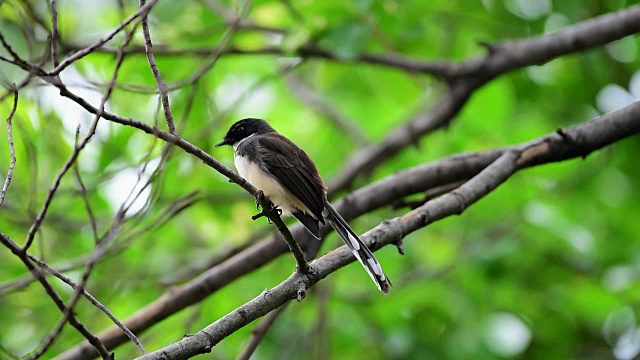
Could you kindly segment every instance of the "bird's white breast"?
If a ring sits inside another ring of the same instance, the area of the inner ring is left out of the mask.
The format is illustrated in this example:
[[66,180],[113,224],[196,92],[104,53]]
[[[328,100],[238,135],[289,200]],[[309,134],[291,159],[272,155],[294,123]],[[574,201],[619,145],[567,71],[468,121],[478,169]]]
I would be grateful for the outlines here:
[[234,162],[239,174],[243,177],[256,188],[263,191],[266,196],[287,215],[291,214],[296,208],[310,213],[305,206],[292,194],[281,185],[279,181],[259,168],[254,162],[249,161],[247,157],[235,155]]

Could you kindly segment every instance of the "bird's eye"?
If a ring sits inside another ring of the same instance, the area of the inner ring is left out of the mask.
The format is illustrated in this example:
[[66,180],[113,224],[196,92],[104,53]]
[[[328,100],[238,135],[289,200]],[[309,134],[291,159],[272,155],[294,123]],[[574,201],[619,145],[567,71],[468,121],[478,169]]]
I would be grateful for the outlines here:
[[240,132],[244,131],[244,127],[242,126],[241,125],[238,129],[239,133]]

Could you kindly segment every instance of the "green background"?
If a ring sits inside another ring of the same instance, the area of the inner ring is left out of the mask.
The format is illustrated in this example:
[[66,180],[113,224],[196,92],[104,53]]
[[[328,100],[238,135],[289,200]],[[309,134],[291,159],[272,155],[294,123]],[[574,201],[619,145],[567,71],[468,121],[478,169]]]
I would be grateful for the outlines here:
[[[400,359],[569,359],[630,358],[640,351],[640,198],[637,136],[586,157],[522,171],[461,215],[445,219],[406,237],[404,257],[390,246],[375,253],[394,285],[389,296],[380,295],[359,265],[350,265],[318,283],[302,303],[292,303],[271,329],[255,354],[255,359],[335,358]],[[240,28],[226,45],[248,51],[275,45],[291,56],[255,55],[224,55],[195,83],[180,87],[169,94],[180,135],[232,168],[232,149],[212,147],[236,119],[261,116],[307,151],[328,183],[345,168],[348,156],[362,146],[357,140],[300,99],[287,76],[303,82],[359,130],[369,143],[376,143],[415,114],[438,103],[445,85],[431,77],[355,61],[361,53],[400,54],[420,60],[462,61],[484,53],[481,42],[495,43],[549,33],[595,16],[630,6],[638,1],[560,0],[303,1],[255,0],[246,18],[255,24],[287,30],[286,36]],[[185,271],[200,268],[214,256],[246,242],[254,233],[274,230],[263,220],[252,222],[256,204],[246,192],[191,156],[175,149],[144,197],[150,199],[142,209],[136,204],[95,269],[86,288],[122,320],[184,280]],[[422,139],[353,184],[354,189],[397,171],[460,152],[484,150],[524,142],[612,111],[640,97],[639,39],[633,36],[604,47],[507,74],[478,90],[450,126]],[[84,134],[93,118],[50,86],[35,82],[20,91],[19,108],[13,122],[18,162],[6,201],[0,208],[0,230],[22,244],[52,181],[72,151],[77,125]],[[108,229],[126,194],[141,177],[143,185],[159,162],[164,146],[145,133],[101,120],[96,136],[80,156],[79,167],[100,235]],[[39,284],[6,289],[17,278],[29,279],[23,264],[5,248],[0,253],[0,358],[25,355],[36,348],[61,316]],[[200,329],[288,277],[295,266],[292,257],[284,255],[140,335],[148,351],[158,349]],[[84,268],[72,265],[95,249],[95,240],[77,181],[71,172],[65,178],[30,251],[77,281]],[[207,1],[160,1],[151,12],[150,23],[155,49],[213,49],[229,28]],[[61,50],[90,45],[136,10],[136,3],[127,1],[121,10],[115,1],[59,1]],[[155,91],[156,85],[143,52],[127,56],[118,77],[118,86],[106,108],[112,112],[166,128]],[[21,1],[0,1],[1,32],[20,54],[32,60],[48,47],[45,32],[29,17]],[[97,106],[114,69],[114,53],[94,53],[77,62],[61,76],[70,88]],[[208,58],[194,55],[172,56],[156,54],[159,69],[169,86],[190,77]],[[236,358],[250,337],[253,324],[227,338],[203,358]],[[75,309],[81,321],[96,333],[111,325],[109,319],[82,299]],[[350,222],[359,234],[408,210],[384,208]],[[295,50],[310,40],[332,52],[340,61],[295,58]],[[51,358],[83,340],[68,324],[44,358]],[[26,74],[10,64],[0,63],[1,83],[18,82]],[[4,179],[9,163],[8,145],[3,139],[0,143],[0,179]],[[117,359],[134,358],[138,350],[130,342],[115,350]],[[49,27],[50,13],[45,2],[29,1]],[[320,254],[342,244],[333,232]],[[0,103],[0,116],[5,119],[11,108],[11,96]],[[176,200],[186,197],[190,206],[174,215]],[[66,285],[51,280],[65,299],[73,293]],[[233,13],[243,3],[219,2]],[[142,45],[142,32],[137,31],[133,44]],[[116,49],[124,38],[120,35],[109,46]],[[31,31],[40,37],[24,37]]]

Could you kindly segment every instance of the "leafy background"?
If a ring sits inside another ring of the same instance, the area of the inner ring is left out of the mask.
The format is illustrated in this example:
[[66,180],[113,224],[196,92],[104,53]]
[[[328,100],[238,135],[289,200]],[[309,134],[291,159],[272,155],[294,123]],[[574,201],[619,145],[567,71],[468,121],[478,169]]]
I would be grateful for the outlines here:
[[[290,304],[258,349],[253,358],[419,359],[516,358],[542,359],[603,358],[631,359],[640,352],[640,254],[638,137],[634,137],[581,159],[523,171],[458,217],[447,218],[405,238],[405,256],[388,246],[376,254],[395,285],[389,296],[380,296],[358,264],[349,266],[318,284],[302,303]],[[250,116],[265,118],[309,153],[328,182],[346,166],[345,159],[362,144],[300,98],[291,81],[303,82],[358,129],[369,143],[379,142],[393,129],[437,101],[445,87],[434,78],[354,61],[362,53],[398,53],[424,60],[441,59],[459,61],[484,53],[481,42],[493,43],[553,32],[565,26],[638,3],[622,0],[299,1],[255,0],[247,15],[257,25],[287,29],[287,35],[239,29],[227,45],[248,51],[276,45],[292,53],[290,58],[262,54],[222,56],[199,80],[171,91],[171,106],[182,136],[232,167],[232,150],[213,147],[234,120]],[[108,229],[121,204],[132,204],[122,228],[91,276],[87,288],[122,320],[191,276],[214,256],[246,242],[255,233],[274,230],[266,223],[249,219],[256,211],[252,197],[194,158],[176,150],[155,177],[164,146],[138,130],[101,121],[96,136],[78,161],[100,235]],[[602,48],[508,74],[480,89],[450,126],[420,141],[354,184],[355,188],[402,169],[460,152],[482,150],[523,142],[614,110],[640,98],[639,39],[632,36]],[[14,128],[18,162],[6,201],[0,209],[0,229],[21,243],[55,176],[73,149],[77,125],[84,134],[93,117],[36,81],[21,92]],[[61,316],[39,285],[12,287],[16,279],[29,279],[23,264],[6,249],[0,252],[0,358],[25,355],[37,347]],[[83,269],[73,264],[93,251],[95,240],[76,178],[67,174],[31,251],[77,281]],[[288,276],[295,266],[288,254],[215,293],[206,300],[158,324],[140,336],[147,349],[156,349],[197,331]],[[149,17],[156,49],[213,49],[229,27],[206,1],[159,1]],[[61,36],[68,49],[93,43],[135,10],[137,3],[71,0],[59,2]],[[146,57],[139,53],[126,56],[108,111],[149,123],[164,123]],[[64,82],[95,105],[115,66],[113,53],[92,53],[62,74]],[[45,32],[29,40],[24,35],[25,24],[36,28],[22,0],[0,2],[1,31],[19,53],[32,58],[48,46]],[[194,55],[174,56],[156,54],[158,65],[169,85],[189,78],[208,58]],[[220,343],[207,358],[236,358],[252,333],[248,326]],[[294,50],[311,40],[332,51],[341,61],[294,58]],[[109,326],[111,321],[83,300],[75,309],[82,321],[96,332]],[[385,208],[351,222],[358,233],[407,210]],[[68,325],[44,359],[64,351],[83,339]],[[9,64],[0,63],[2,83],[18,82],[25,74]],[[8,143],[0,142],[0,174],[3,180],[9,164]],[[50,14],[46,2],[29,1],[35,13],[48,21]],[[117,358],[134,358],[137,349],[130,342],[117,350]],[[136,201],[126,200],[131,189],[138,191],[150,177],[153,181]],[[333,233],[320,253],[336,247],[341,242]],[[3,118],[11,110],[11,96],[0,103]],[[68,297],[73,293],[66,285],[53,281],[57,290]],[[219,2],[231,12],[239,10],[243,3]],[[189,205],[182,211],[172,211],[182,201]],[[143,44],[140,31],[133,43]]]

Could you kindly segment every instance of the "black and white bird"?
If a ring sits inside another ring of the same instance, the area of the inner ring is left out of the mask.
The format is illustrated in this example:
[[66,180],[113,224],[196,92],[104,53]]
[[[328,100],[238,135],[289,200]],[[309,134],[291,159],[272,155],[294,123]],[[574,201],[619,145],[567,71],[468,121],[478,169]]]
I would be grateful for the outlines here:
[[314,237],[320,239],[320,224],[325,224],[325,219],[329,222],[365,269],[380,290],[387,294],[391,285],[379,262],[348,224],[327,200],[327,187],[321,178],[316,166],[306,153],[290,140],[277,132],[263,119],[248,118],[236,122],[232,125],[223,139],[215,146],[231,145],[235,153],[234,162],[239,174],[255,187],[260,190],[286,215],[294,215]]

